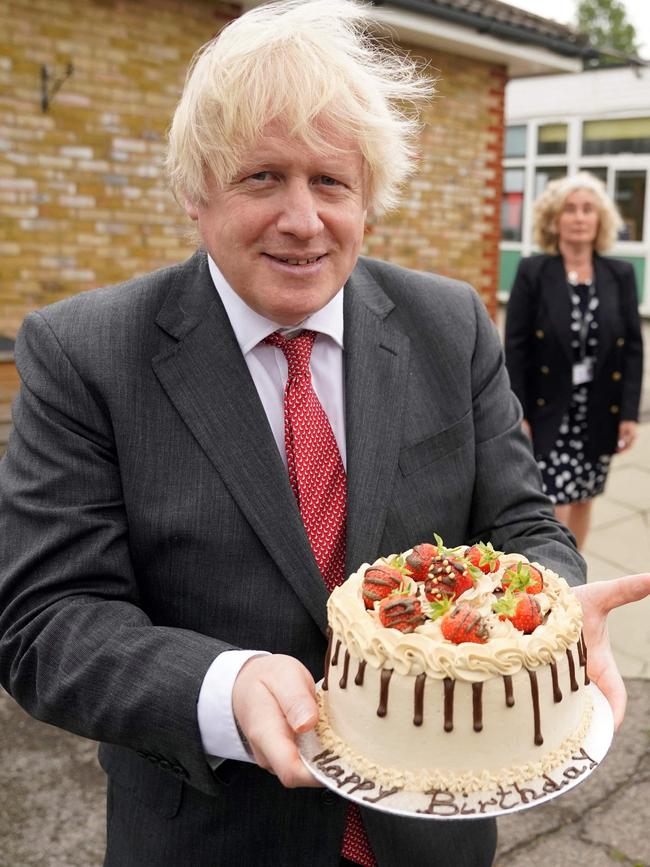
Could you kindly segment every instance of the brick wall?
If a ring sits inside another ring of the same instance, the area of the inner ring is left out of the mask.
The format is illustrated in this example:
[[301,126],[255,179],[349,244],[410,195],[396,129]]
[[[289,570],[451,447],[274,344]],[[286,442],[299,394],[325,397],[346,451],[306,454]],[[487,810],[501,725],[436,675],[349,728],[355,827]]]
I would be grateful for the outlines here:
[[368,253],[417,269],[436,272],[468,281],[479,291],[492,316],[496,315],[496,294],[498,282],[498,247],[500,236],[500,206],[501,198],[505,68],[444,53],[424,53],[417,48],[416,53],[429,61],[431,70],[438,73],[437,95],[426,112],[422,138],[420,171],[407,188],[403,207],[375,226],[367,241]]
[[[114,282],[183,259],[190,249],[185,221],[167,188],[161,170],[165,133],[184,81],[185,70],[194,50],[216,33],[234,6],[203,0],[0,0],[0,334],[13,336],[27,311],[90,287]],[[45,63],[57,78],[71,61],[75,71],[57,93],[47,114],[41,111],[40,72]]]

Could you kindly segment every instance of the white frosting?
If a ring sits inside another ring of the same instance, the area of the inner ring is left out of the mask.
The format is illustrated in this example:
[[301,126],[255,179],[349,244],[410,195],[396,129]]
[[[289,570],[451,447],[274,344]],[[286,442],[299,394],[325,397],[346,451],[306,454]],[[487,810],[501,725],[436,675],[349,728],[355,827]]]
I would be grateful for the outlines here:
[[[409,634],[383,627],[376,613],[367,611],[361,593],[364,574],[370,564],[365,564],[342,585],[334,590],[328,601],[328,618],[330,627],[341,636],[350,653],[375,668],[390,667],[402,675],[423,673],[438,679],[448,677],[473,681],[485,680],[495,675],[514,674],[524,668],[533,669],[558,659],[579,640],[582,626],[582,611],[577,598],[570,592],[567,582],[555,573],[535,563],[544,576],[544,593],[536,594],[546,620],[530,635],[521,634],[509,621],[501,621],[490,609],[496,598],[493,592],[508,565],[518,561],[528,562],[524,555],[510,555],[497,572],[482,577],[475,586],[460,597],[461,601],[468,602],[484,615],[490,631],[490,640],[485,644],[464,643],[456,645],[443,638],[439,620],[428,621]],[[392,558],[383,558],[376,563],[386,563]]]
[[[587,729],[591,712],[577,645],[581,637],[582,615],[580,605],[563,578],[535,562],[544,579],[544,592],[536,595],[545,619],[529,636],[491,612],[505,567],[527,559],[515,554],[505,556],[498,571],[480,578],[460,599],[478,610],[487,622],[489,638],[485,645],[467,642],[456,645],[443,637],[439,620],[429,620],[408,635],[382,625],[376,610],[366,610],[361,591],[367,563],[331,594],[327,609],[332,638],[326,689],[322,690],[319,735],[323,743],[349,762],[359,772],[385,786],[396,785],[423,791],[436,787],[459,793],[478,790],[499,783],[524,782],[559,765],[579,745]],[[418,674],[421,690],[422,721],[416,725],[413,721]],[[506,684],[511,685],[514,702],[510,707],[505,698]],[[384,703],[385,715],[378,715],[379,704]],[[555,683],[563,697],[557,702]],[[541,733],[544,744],[534,743]],[[537,715],[533,694],[537,692]],[[393,671],[386,683],[386,672]]]

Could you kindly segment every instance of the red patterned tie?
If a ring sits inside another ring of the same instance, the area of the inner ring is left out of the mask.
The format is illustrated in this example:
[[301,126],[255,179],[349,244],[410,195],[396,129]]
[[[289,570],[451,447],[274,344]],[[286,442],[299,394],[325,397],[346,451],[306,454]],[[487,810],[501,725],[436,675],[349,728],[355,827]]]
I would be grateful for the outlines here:
[[[266,338],[265,342],[281,349],[287,359],[288,373],[284,399],[284,421],[285,445],[290,483],[299,505],[300,513],[319,569],[330,592],[344,581],[346,516],[346,476],[337,444],[328,419],[312,386],[310,367],[310,359],[316,332],[305,330],[295,337],[289,339],[276,332]],[[342,852],[342,856],[365,867],[372,867],[376,864],[357,806],[349,804]]]

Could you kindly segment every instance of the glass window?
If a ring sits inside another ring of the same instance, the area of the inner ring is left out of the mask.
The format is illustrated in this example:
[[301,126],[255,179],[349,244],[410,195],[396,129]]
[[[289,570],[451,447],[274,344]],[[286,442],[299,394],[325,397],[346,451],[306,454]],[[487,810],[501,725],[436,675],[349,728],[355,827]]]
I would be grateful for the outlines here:
[[650,153],[650,117],[645,118],[633,118],[591,121],[583,123],[583,134],[582,151],[583,155],[590,155],[628,153]]
[[566,167],[558,167],[537,167],[535,175],[535,199],[542,193],[549,182],[558,178],[566,176],[567,172]]
[[501,211],[502,240],[521,241],[522,237],[522,220],[524,189],[524,179],[525,175],[523,169],[504,169],[504,186]]
[[537,152],[541,155],[564,154],[567,152],[567,124],[549,124],[538,126]]
[[524,124],[519,126],[506,126],[504,148],[504,153],[505,157],[525,157],[526,153],[526,132],[527,128]]
[[617,171],[615,177],[615,200],[624,222],[624,229],[618,234],[621,240],[639,241],[643,240],[643,221],[646,185],[646,173],[642,170],[631,170],[627,171]]

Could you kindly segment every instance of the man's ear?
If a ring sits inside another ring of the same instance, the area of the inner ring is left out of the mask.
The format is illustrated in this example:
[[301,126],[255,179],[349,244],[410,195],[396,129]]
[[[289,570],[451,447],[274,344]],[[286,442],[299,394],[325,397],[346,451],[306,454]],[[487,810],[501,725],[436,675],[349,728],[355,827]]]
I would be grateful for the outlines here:
[[198,206],[188,200],[184,200],[184,208],[189,218],[194,221],[197,221],[199,216],[199,211]]

